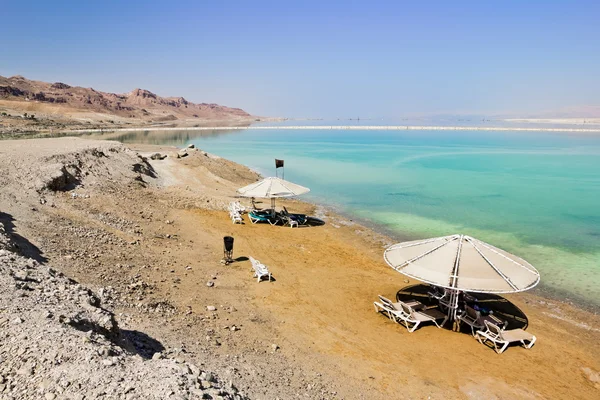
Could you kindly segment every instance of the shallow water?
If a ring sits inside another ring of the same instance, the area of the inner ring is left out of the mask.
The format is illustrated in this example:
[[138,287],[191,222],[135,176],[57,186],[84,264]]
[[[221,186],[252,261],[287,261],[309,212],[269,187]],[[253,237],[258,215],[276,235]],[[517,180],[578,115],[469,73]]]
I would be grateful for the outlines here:
[[246,165],[268,175],[275,175],[274,158],[285,159],[285,178],[311,188],[309,199],[326,203],[397,233],[399,237],[427,237],[461,233],[471,235],[521,256],[536,266],[541,273],[543,286],[568,296],[573,300],[600,307],[600,137],[548,133],[437,131],[248,130],[208,132],[184,131],[125,133],[111,138],[127,142],[179,145],[194,144],[207,151]]

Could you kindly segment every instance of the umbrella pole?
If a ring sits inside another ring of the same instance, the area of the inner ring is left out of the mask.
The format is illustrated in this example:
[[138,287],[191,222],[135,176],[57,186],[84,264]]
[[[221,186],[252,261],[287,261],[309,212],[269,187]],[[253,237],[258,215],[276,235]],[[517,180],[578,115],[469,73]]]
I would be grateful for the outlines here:
[[449,289],[450,293],[448,315],[449,319],[453,322],[453,330],[458,330],[459,328],[457,320],[457,315],[459,295],[460,291],[453,289]]
[[272,216],[276,215],[275,214],[275,198],[271,198],[271,202]]

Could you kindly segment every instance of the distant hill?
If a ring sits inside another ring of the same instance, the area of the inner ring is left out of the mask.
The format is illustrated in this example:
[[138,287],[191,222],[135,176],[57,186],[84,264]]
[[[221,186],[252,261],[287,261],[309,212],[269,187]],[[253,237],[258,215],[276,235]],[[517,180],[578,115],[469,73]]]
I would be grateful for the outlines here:
[[173,121],[181,119],[221,120],[238,119],[248,119],[253,117],[244,110],[215,104],[202,103],[198,104],[190,102],[182,97],[162,97],[144,89],[135,89],[129,93],[119,94],[98,91],[92,88],[79,87],[60,82],[50,83],[30,80],[18,75],[8,78],[0,76],[0,100],[15,102],[35,103],[51,105],[53,113],[73,114],[79,112],[87,112],[113,115],[126,119],[132,119],[148,121]]

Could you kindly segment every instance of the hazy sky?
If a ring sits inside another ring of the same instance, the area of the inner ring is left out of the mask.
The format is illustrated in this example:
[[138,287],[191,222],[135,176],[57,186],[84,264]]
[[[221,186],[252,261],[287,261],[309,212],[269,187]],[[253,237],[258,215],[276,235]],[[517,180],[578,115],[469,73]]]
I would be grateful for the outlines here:
[[194,102],[211,102],[240,107],[256,115],[302,117],[395,117],[418,113],[526,113],[581,105],[600,104],[600,1],[580,1],[350,1],[278,1],[52,1],[0,0],[0,76],[21,75],[32,79],[64,82],[112,92],[126,92],[140,86],[163,96],[183,96]]

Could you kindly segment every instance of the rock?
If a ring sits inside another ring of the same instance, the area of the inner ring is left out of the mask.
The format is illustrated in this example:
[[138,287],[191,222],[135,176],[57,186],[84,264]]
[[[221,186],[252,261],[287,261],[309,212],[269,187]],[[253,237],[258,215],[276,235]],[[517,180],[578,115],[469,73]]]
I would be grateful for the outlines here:
[[12,322],[12,323],[16,325],[17,324],[21,324],[25,321],[20,317],[15,318]]
[[162,353],[158,352],[157,352],[153,354],[152,359],[155,360],[163,359],[164,357]]
[[238,328],[234,325],[230,327],[231,332],[232,331],[236,331],[240,329]]
[[23,281],[27,281],[28,277],[28,273],[29,272],[25,271],[20,270],[22,271],[18,271],[14,274],[14,278],[17,280]]
[[215,306],[207,306],[206,309],[207,307],[207,311],[215,311],[217,310]]
[[203,389],[207,389],[212,387],[212,383],[211,382],[206,380],[202,380],[201,383],[201,385]]
[[103,361],[102,359],[102,364],[106,366],[113,366],[115,364],[113,360],[109,359],[104,359]]
[[195,145],[193,144],[189,144],[187,147],[187,148],[192,149],[196,148],[195,147]]
[[214,282],[210,281],[206,283],[207,288],[208,287],[212,287],[214,286]]
[[280,347],[276,344],[272,344],[271,347],[272,351],[274,352],[278,350],[279,348]]
[[52,400],[56,399],[56,395],[53,393],[46,393],[44,396],[46,400]]
[[162,160],[166,158],[167,156],[168,155],[163,155],[159,153],[155,153],[150,156],[150,158],[153,160]]
[[31,365],[27,365],[25,366],[24,366],[20,369],[17,372],[18,375],[29,376],[33,375],[33,368]]
[[179,151],[178,152],[178,158],[182,158],[188,156],[188,154],[187,149],[183,149]]
[[209,372],[206,372],[202,374],[204,380],[210,382],[214,382],[214,378],[213,374]]

